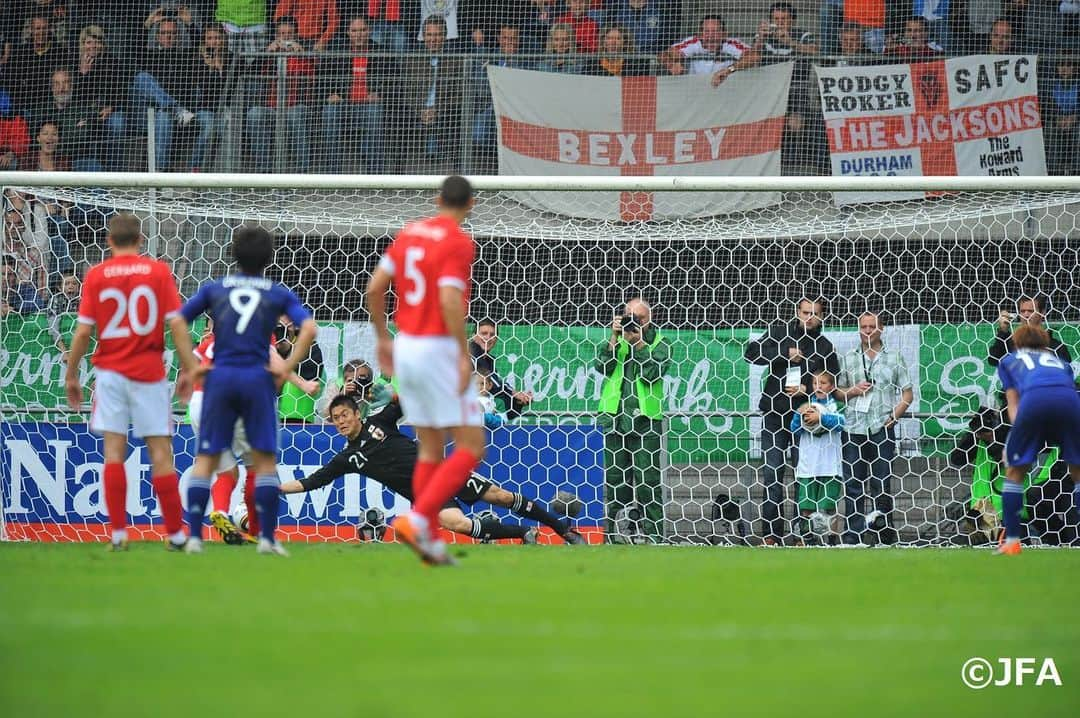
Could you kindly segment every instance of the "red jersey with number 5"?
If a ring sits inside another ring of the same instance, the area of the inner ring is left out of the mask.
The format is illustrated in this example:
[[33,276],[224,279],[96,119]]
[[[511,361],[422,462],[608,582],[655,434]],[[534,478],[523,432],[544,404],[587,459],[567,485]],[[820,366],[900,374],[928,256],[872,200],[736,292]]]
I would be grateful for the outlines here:
[[123,255],[109,258],[88,271],[82,290],[77,321],[96,326],[97,346],[91,361],[96,368],[114,371],[134,381],[154,382],[165,378],[163,354],[165,348],[164,323],[178,312],[181,305],[178,291],[170,267],[163,262],[139,255]]
[[394,319],[400,333],[416,336],[445,336],[449,334],[443,317],[438,288],[452,285],[462,291],[464,307],[467,311],[471,281],[471,268],[475,255],[475,246],[471,237],[460,228],[453,218],[445,215],[438,216],[414,222],[402,228],[378,265],[392,275],[397,298],[397,304]]

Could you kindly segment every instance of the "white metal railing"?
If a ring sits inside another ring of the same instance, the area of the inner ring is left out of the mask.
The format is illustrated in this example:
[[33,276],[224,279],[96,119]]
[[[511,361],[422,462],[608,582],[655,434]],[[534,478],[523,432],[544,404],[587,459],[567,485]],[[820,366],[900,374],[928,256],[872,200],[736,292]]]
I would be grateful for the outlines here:
[[[1046,192],[1057,191],[1080,192],[1080,176],[972,177],[950,176],[920,177],[836,177],[816,176],[724,177],[662,177],[500,176],[483,175],[468,178],[476,189],[487,191],[590,191],[780,192],[913,192]],[[77,172],[44,172],[0,171],[0,186],[28,187],[161,188],[219,189],[223,188],[312,190],[337,189],[375,190],[382,189],[434,190],[443,180],[439,175],[248,174],[241,173]]]

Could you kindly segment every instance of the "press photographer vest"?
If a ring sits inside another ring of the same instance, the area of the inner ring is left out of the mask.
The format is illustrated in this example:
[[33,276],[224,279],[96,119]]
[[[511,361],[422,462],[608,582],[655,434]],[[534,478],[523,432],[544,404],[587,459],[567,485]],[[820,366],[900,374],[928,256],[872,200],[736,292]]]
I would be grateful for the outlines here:
[[[630,351],[630,345],[620,337],[617,348],[617,364],[613,372],[605,381],[602,388],[599,410],[601,413],[618,414],[624,376],[624,363]],[[639,410],[641,415],[654,420],[662,419],[663,393],[663,379],[648,384],[637,378],[635,384]],[[651,351],[663,340],[658,330],[653,340],[648,346]]]

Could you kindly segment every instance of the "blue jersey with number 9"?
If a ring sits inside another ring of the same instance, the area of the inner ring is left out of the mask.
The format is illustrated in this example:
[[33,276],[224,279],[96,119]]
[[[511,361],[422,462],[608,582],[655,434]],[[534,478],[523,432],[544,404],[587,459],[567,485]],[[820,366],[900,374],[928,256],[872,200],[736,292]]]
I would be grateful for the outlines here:
[[195,295],[181,308],[181,313],[189,323],[205,311],[214,321],[215,348],[214,366],[236,368],[265,367],[268,360],[268,344],[281,315],[285,314],[297,325],[310,318],[310,314],[294,293],[280,284],[266,278],[239,274],[229,276],[203,284]]
[[1074,390],[1074,382],[1071,367],[1050,351],[1023,348],[1015,351],[1003,358],[998,367],[998,374],[1004,390],[1016,389],[1022,396],[1027,390],[1038,387],[1057,387]]

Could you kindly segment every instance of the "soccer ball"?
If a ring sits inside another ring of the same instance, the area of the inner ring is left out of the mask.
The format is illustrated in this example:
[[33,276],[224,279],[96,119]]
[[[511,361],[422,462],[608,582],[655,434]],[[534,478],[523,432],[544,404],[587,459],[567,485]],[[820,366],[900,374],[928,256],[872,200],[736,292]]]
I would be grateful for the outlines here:
[[865,516],[865,525],[868,530],[876,531],[880,531],[886,528],[887,521],[885,513],[875,509]]
[[[812,426],[804,426],[805,429],[814,435],[820,435],[828,433],[829,430],[823,425],[823,422],[819,421],[818,423]],[[825,405],[816,403],[812,405],[818,410],[819,416],[823,417],[834,413],[831,408]]]
[[249,527],[247,506],[245,502],[240,502],[231,512],[231,518],[235,526],[240,530],[246,533],[249,533]]
[[808,518],[810,531],[817,536],[825,536],[830,530],[830,517],[821,512],[813,512]]

